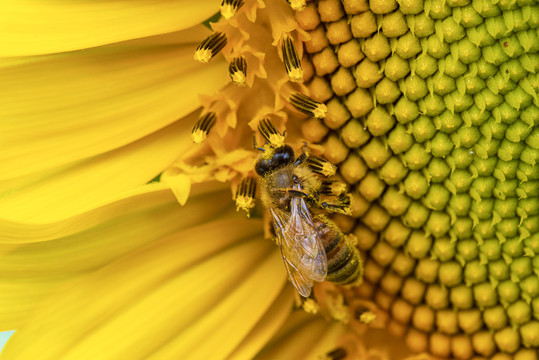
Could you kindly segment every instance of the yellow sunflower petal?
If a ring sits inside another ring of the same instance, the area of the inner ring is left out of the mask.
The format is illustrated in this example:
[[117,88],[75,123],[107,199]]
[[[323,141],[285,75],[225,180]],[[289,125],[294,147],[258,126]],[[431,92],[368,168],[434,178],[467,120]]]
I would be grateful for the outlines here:
[[[278,250],[271,242],[262,240],[261,221],[249,221],[237,218],[211,222],[176,233],[140,249],[60,290],[34,312],[34,316],[18,329],[2,354],[5,359],[21,359],[95,358],[147,359],[158,350],[182,341],[191,330],[208,326],[218,318],[229,317],[226,321],[232,323],[243,323],[243,333],[247,332],[271,305],[272,299],[277,297],[285,281],[285,277]],[[225,333],[209,331],[204,339],[214,345],[220,342]],[[205,345],[199,341],[183,344],[191,348]],[[268,290],[270,301],[264,297]],[[236,345],[231,343],[229,352]],[[263,290],[256,287],[264,284]],[[275,276],[279,268],[281,275]]]
[[0,3],[0,12],[2,19],[0,26],[0,57],[7,57],[54,53],[99,46],[105,44],[182,30],[200,23],[218,11],[218,2],[211,0],[192,1],[188,0],[167,0],[161,1],[141,0],[133,1],[123,0],[101,1],[84,0],[75,2],[27,0],[5,0]]
[[104,46],[83,51],[27,58],[16,58],[0,60],[0,116],[3,120],[0,124],[0,141],[4,150],[0,153],[1,179],[16,177],[66,164],[108,151],[127,144],[168,125],[198,108],[198,94],[212,92],[222,86],[226,80],[226,64],[216,59],[209,64],[203,65],[192,60],[193,51],[198,41],[207,31],[201,27],[171,34]]
[[82,216],[75,216],[47,227],[41,226],[28,226],[19,229],[18,234],[22,239],[42,236],[42,242],[26,244],[11,249],[0,256],[0,271],[3,275],[0,279],[0,329],[11,329],[19,326],[31,310],[48,294],[66,281],[97,269],[138,248],[163,237],[174,236],[191,227],[208,221],[233,210],[228,190],[221,185],[213,188],[207,184],[195,186],[188,206],[182,207],[178,205],[171,191],[163,188],[162,184],[148,185],[138,193],[126,198],[114,201],[88,212]]

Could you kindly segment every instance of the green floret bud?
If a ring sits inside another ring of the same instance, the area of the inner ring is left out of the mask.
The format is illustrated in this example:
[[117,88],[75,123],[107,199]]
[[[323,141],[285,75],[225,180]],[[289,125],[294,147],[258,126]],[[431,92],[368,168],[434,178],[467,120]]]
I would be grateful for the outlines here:
[[447,4],[445,0],[432,0],[430,3],[430,9],[426,8],[425,13],[429,16],[434,19],[443,19],[451,15],[451,9]]
[[486,83],[489,89],[495,94],[504,94],[513,89],[517,86],[517,84],[503,76],[499,71],[496,75],[488,79],[487,79]]
[[504,74],[508,75],[510,79],[514,82],[518,82],[521,79],[525,77],[528,73],[521,64],[519,60],[515,59],[512,59],[500,65],[500,71]]
[[411,15],[419,13],[423,11],[424,7],[423,0],[396,0],[399,4],[399,8],[404,14]]
[[538,196],[539,196],[539,181],[527,181],[529,182],[520,183],[518,188],[517,188],[516,192],[519,198],[522,199],[532,198]]
[[401,92],[397,84],[387,78],[383,78],[376,86],[375,91],[375,95],[376,101],[382,104],[387,104],[395,102],[401,95]]
[[385,58],[391,54],[391,48],[388,40],[382,33],[377,33],[371,37],[367,38],[364,43],[362,49],[364,53],[371,61],[375,62],[381,60]]
[[394,185],[399,183],[402,179],[406,177],[408,170],[404,165],[401,160],[396,157],[391,157],[382,167],[378,173],[380,177],[386,184],[390,185]]
[[494,177],[501,181],[506,181],[506,179],[512,179],[516,177],[519,162],[517,160],[509,161],[498,160],[496,167],[494,171]]
[[387,144],[394,154],[400,154],[406,151],[411,148],[414,142],[412,136],[408,133],[403,125],[398,124],[390,133],[387,139]]
[[[535,348],[539,347],[539,321],[534,320],[524,324],[520,327],[520,332],[522,340],[522,344],[526,347],[531,348]],[[532,359],[533,353],[531,353],[530,359]]]
[[471,237],[473,233],[473,222],[471,218],[465,217],[458,217],[454,222],[450,234],[454,241],[455,238],[460,240],[462,239],[466,239]]
[[419,115],[419,109],[417,104],[403,97],[401,97],[397,103],[394,108],[394,113],[396,118],[399,123],[404,124],[408,123],[416,119]]
[[340,164],[339,169],[340,173],[346,181],[346,182],[350,184],[354,184],[360,180],[364,178],[367,173],[368,169],[362,159],[355,153],[351,153],[344,162]]
[[503,253],[511,258],[516,258],[522,256],[524,253],[524,248],[522,243],[517,239],[511,239],[507,241],[502,245],[502,249]]
[[435,158],[430,161],[425,173],[426,176],[429,181],[435,183],[444,181],[449,175],[451,171],[450,167],[447,164],[443,159]]
[[512,90],[507,93],[504,97],[507,103],[514,108],[518,110],[525,108],[529,106],[533,100],[532,96],[527,93],[519,86]]
[[479,93],[474,96],[474,100],[476,105],[482,110],[491,110],[503,103],[504,99],[502,95],[498,94],[495,94],[487,88],[485,88]]
[[378,106],[372,110],[367,117],[365,124],[369,131],[373,136],[380,136],[386,134],[394,126],[395,122],[394,118],[381,106]]
[[397,219],[392,219],[384,233],[385,240],[391,245],[396,248],[397,248],[405,244],[411,233],[411,229],[407,228],[402,222]]
[[475,104],[461,113],[461,116],[464,122],[468,126],[473,126],[471,125],[479,126],[485,123],[490,117],[490,112],[480,110]]
[[477,305],[481,308],[486,307],[490,307],[496,305],[498,298],[495,290],[493,286],[488,282],[484,282],[484,283],[473,286],[473,294]]
[[514,325],[520,325],[526,323],[531,320],[531,311],[530,306],[521,300],[517,300],[516,302],[508,306],[507,310],[507,314],[509,318],[510,323]]
[[449,43],[462,39],[465,35],[465,31],[463,27],[455,21],[451,16],[441,22],[444,40]]
[[460,61],[465,64],[469,64],[474,62],[478,60],[481,56],[481,51],[478,46],[474,44],[471,40],[464,38],[458,42],[458,56]]
[[508,103],[504,103],[497,107],[492,110],[492,114],[494,118],[497,122],[502,122],[506,124],[511,124],[515,122],[523,112],[517,110],[512,107]]
[[[433,117],[438,115],[446,110],[443,100],[440,95],[435,94],[431,94],[420,100],[419,99],[418,103],[422,114]],[[426,79],[429,81],[431,79]],[[427,83],[428,87],[430,85]]]
[[500,142],[499,140],[495,139],[491,139],[481,138],[476,144],[474,147],[474,150],[478,156],[484,159],[493,156],[497,153]]
[[458,309],[470,309],[473,305],[473,297],[472,288],[467,286],[463,284],[460,284],[450,289],[450,299],[453,306]]
[[424,168],[429,162],[431,158],[431,154],[427,153],[425,147],[419,143],[415,143],[403,156],[403,160],[406,166],[411,170],[419,170]]
[[503,280],[508,279],[509,275],[509,268],[505,261],[506,260],[500,259],[498,260],[489,262],[488,264],[489,274],[489,278],[493,281],[499,281]]
[[371,249],[370,254],[375,261],[380,265],[385,267],[391,263],[397,252],[397,249],[396,249],[384,241],[380,241]]
[[[527,52],[533,53],[539,51],[539,43],[538,45],[539,37],[536,31],[531,29],[518,32],[507,39],[503,39],[504,43],[503,44],[509,56],[514,58],[519,56],[524,52],[529,53]],[[510,43],[505,47],[505,41]],[[509,50],[514,46],[515,50]]]
[[522,296],[528,303],[533,299],[539,296],[539,279],[536,274],[532,274],[518,283],[520,287]]
[[495,187],[493,191],[494,196],[502,200],[506,200],[506,198],[511,197],[515,197],[517,196],[516,192],[518,181],[515,179],[512,180],[507,180],[503,182],[498,182]]
[[510,59],[510,58],[505,52],[502,45],[498,42],[492,45],[483,47],[482,50],[483,58],[488,62],[496,66],[498,66],[504,62]]
[[472,261],[467,263],[464,272],[464,279],[468,287],[469,286],[487,281],[488,270],[486,265],[481,263],[478,261]]
[[496,260],[500,258],[501,254],[501,247],[498,240],[496,239],[491,239],[484,241],[484,242],[480,247],[480,251],[484,258],[488,261]]
[[443,309],[436,312],[436,326],[439,332],[445,334],[454,334],[458,332],[457,317],[456,312],[447,309]]
[[504,161],[518,160],[522,151],[524,150],[525,144],[518,142],[513,142],[505,139],[501,141],[501,144],[497,154],[500,159]]
[[374,172],[370,171],[361,181],[358,187],[358,190],[361,195],[369,201],[373,201],[379,197],[385,189],[385,185],[378,177]]
[[520,337],[518,331],[509,326],[505,328],[498,331],[494,334],[494,339],[498,348],[503,352],[512,353],[519,349],[520,345]]
[[480,127],[481,134],[488,140],[491,140],[492,138],[499,139],[505,138],[504,137],[507,125],[497,120],[493,117],[492,117]]
[[496,199],[494,203],[494,210],[498,216],[499,215],[502,218],[516,217],[516,210],[518,202],[516,198],[508,198],[504,200],[498,199]]
[[441,264],[438,270],[438,278],[441,284],[447,286],[452,287],[457,285],[462,282],[462,268],[459,263],[453,261],[449,261]]
[[[473,161],[472,167],[477,170],[477,175],[482,176],[487,176],[492,175],[495,171],[497,164],[497,159],[495,158],[491,158],[483,159],[476,157]],[[515,169],[515,174],[516,172],[516,167]]]
[[476,201],[480,201],[481,198],[487,198],[491,197],[494,188],[496,184],[496,180],[491,177],[479,177],[474,180],[470,190],[470,194]]
[[405,213],[402,218],[404,224],[414,229],[418,229],[423,226],[426,222],[430,214],[429,210],[419,202],[412,202]]
[[459,311],[457,316],[460,329],[468,334],[472,334],[476,332],[481,328],[483,324],[480,311],[476,309],[467,310]]
[[446,56],[450,51],[449,45],[441,40],[435,33],[427,38],[421,40],[422,48],[426,50],[429,55],[437,59],[440,59]]
[[454,144],[448,135],[439,131],[429,142],[432,155],[436,157],[444,157],[450,154],[453,149]]
[[501,12],[497,5],[491,1],[489,0],[474,0],[473,3],[473,7],[477,12],[480,15],[485,18],[496,16],[500,14]]
[[[411,278],[409,279],[413,279],[413,282],[418,282],[423,285],[421,282],[427,283],[434,283],[437,278],[438,270],[440,263],[435,260],[427,258],[421,258],[417,264],[415,274],[418,280]],[[417,281],[419,280],[422,282]]]
[[457,257],[462,261],[466,262],[471,261],[477,258],[479,254],[479,251],[476,240],[469,239],[467,240],[462,240],[457,243],[457,250],[458,254]]
[[472,199],[468,194],[464,193],[459,193],[461,194],[456,194],[451,197],[449,201],[449,207],[452,212],[455,216],[466,216],[469,212],[471,208],[472,204]]
[[478,77],[467,76],[469,77],[458,78],[456,84],[458,89],[461,93],[465,92],[471,95],[478,93],[486,87],[486,83]]
[[446,235],[450,231],[451,227],[451,219],[449,215],[444,212],[440,211],[435,211],[431,213],[431,214],[425,226],[427,232],[431,234],[437,238]]
[[446,309],[449,305],[449,293],[448,289],[436,284],[428,285],[425,297],[425,299],[428,306],[435,310],[442,310]]
[[477,74],[480,78],[484,80],[487,79],[492,76],[498,71],[498,67],[493,65],[489,63],[483,58],[481,58],[475,63],[470,66],[475,67]]
[[539,179],[539,167],[538,167],[522,162],[519,165],[517,172],[517,178],[522,181],[524,182],[532,180],[536,180]]
[[403,78],[410,72],[410,68],[408,62],[396,54],[394,54],[387,59],[385,64],[384,71],[385,76],[389,79],[393,81],[397,81]]
[[397,37],[402,35],[408,32],[408,27],[406,21],[402,12],[398,10],[394,12],[383,16],[382,21],[382,33],[387,37]]
[[413,73],[420,76],[425,79],[429,77],[437,71],[438,64],[436,59],[435,59],[426,53],[422,53],[424,54],[419,55],[415,60],[411,62],[410,66]]
[[411,133],[416,141],[421,143],[432,138],[436,132],[435,126],[433,122],[429,117],[425,116],[421,116],[410,125]]
[[407,256],[403,252],[399,252],[396,256],[392,264],[391,265],[391,269],[400,276],[405,277],[409,276],[413,271],[415,267],[415,260]]
[[362,218],[363,222],[373,231],[378,232],[385,228],[391,219],[391,218],[383,208],[375,204],[369,208],[366,214]]
[[382,77],[378,64],[367,59],[363,59],[358,65],[355,70],[354,73],[356,81],[358,87],[364,88],[368,88],[372,86],[378,82]]
[[[448,237],[441,238],[435,239],[432,249],[432,255],[437,259],[442,262],[446,262],[450,260],[455,256],[456,251],[456,244]],[[439,274],[445,264],[442,263],[439,269]]]
[[412,200],[402,192],[398,190],[394,187],[389,187],[385,192],[382,198],[381,204],[387,211],[391,216],[400,216],[406,211]]
[[486,19],[485,22],[486,28],[490,35],[496,39],[499,39],[507,35],[509,31],[505,24],[503,17],[499,16],[495,16],[497,17],[491,17]]
[[484,199],[478,198],[474,198],[475,201],[472,204],[471,210],[480,220],[490,219],[491,217],[494,205],[494,200],[490,196]]
[[475,27],[481,24],[484,20],[480,14],[476,11],[472,5],[467,5],[467,6],[460,8],[460,24],[466,28]]
[[385,146],[381,140],[377,138],[373,138],[368,144],[361,148],[360,153],[367,166],[372,169],[377,168],[381,166],[386,163],[386,161],[392,157],[391,151]]
[[404,188],[405,193],[410,197],[416,200],[420,199],[424,195],[426,194],[429,188],[427,179],[423,175],[423,174],[417,171],[411,171],[403,182]]
[[427,194],[424,199],[424,205],[430,209],[440,211],[444,210],[445,207],[450,200],[451,196],[450,192],[441,184],[432,184],[428,190]]
[[520,295],[520,291],[518,285],[511,280],[505,280],[500,283],[497,288],[498,296],[500,297],[500,301],[504,304],[509,304],[514,302],[518,299]]
[[532,273],[532,262],[530,257],[520,257],[513,260],[510,265],[511,277],[513,281],[518,282]]
[[489,33],[486,28],[485,24],[481,24],[481,25],[467,29],[467,35],[470,42],[475,45],[479,47],[487,46],[495,43],[497,41]]
[[456,137],[453,137],[456,146],[459,146],[467,148],[471,148],[480,138],[481,134],[477,127],[473,126],[469,127],[460,127],[457,132]]
[[471,174],[467,170],[461,169],[456,169],[450,176],[446,183],[447,189],[453,193],[456,193],[468,191],[473,180]]
[[428,79],[429,83],[429,87],[437,94],[442,96],[448,94],[456,89],[456,85],[454,79],[444,73],[438,71],[432,78]]
[[408,99],[415,101],[426,96],[428,91],[426,83],[420,76],[411,75],[407,77],[405,81],[400,83],[401,87],[401,90]]
[[354,118],[341,128],[340,133],[342,139],[348,148],[355,148],[359,147],[367,142],[372,136],[364,128],[363,124],[356,118]]
[[484,322],[487,327],[492,330],[498,330],[506,326],[508,321],[505,311],[503,307],[498,305],[484,310],[483,315]]
[[[462,169],[466,168],[472,163],[474,159],[474,155],[473,150],[467,149],[461,147],[459,148],[455,148],[452,152],[450,156],[446,160],[452,169],[459,168],[457,169]],[[461,146],[466,146],[462,142],[462,140],[459,140]]]
[[[500,221],[496,224],[497,236],[500,238],[508,238],[513,237],[518,235],[519,221],[518,217],[513,219],[504,219]],[[493,221],[495,224],[498,219],[496,214],[493,214]]]

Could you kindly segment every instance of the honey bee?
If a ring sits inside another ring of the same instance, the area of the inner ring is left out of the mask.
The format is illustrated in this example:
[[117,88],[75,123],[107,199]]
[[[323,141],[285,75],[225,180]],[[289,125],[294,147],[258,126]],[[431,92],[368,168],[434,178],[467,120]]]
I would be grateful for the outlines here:
[[362,278],[362,266],[358,250],[331,220],[323,215],[313,215],[311,209],[349,214],[350,198],[344,191],[344,187],[326,178],[335,174],[336,167],[324,159],[310,154],[305,150],[296,160],[293,149],[284,143],[284,135],[280,134],[269,120],[265,119],[259,123],[259,130],[267,143],[264,148],[258,148],[263,151],[255,163],[255,171],[259,175],[261,184],[260,188],[262,201],[271,215],[274,231],[290,281],[302,297],[308,297],[315,282],[329,281],[345,285],[353,285]]

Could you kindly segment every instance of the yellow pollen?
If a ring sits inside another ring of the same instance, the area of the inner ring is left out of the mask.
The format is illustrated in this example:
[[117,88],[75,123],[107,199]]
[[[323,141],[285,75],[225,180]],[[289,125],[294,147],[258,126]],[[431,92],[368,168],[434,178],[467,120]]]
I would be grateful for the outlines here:
[[236,14],[236,10],[234,6],[230,4],[225,4],[221,6],[221,10],[220,11],[222,16],[227,20],[231,18]]
[[275,147],[279,147],[284,146],[284,141],[285,137],[280,134],[270,134],[269,137],[269,143]]
[[305,299],[302,305],[303,310],[308,313],[313,314],[317,314],[319,311],[319,307],[318,303],[314,300],[310,298],[306,298],[308,299]]
[[303,70],[300,68],[291,69],[291,70],[292,71],[288,72],[289,79],[293,82],[299,82],[303,81]]
[[209,49],[200,49],[196,51],[195,50],[194,59],[195,60],[203,63],[207,63],[211,60],[212,56],[212,51]]
[[322,119],[326,117],[327,113],[328,110],[326,105],[324,104],[320,104],[312,111],[313,113],[315,118]]
[[207,132],[204,131],[200,129],[196,129],[198,130],[194,130],[191,135],[192,141],[197,144],[199,144],[206,140],[207,136]]
[[249,196],[240,195],[238,196],[237,196],[235,200],[236,206],[236,211],[242,210],[246,211],[247,215],[247,217],[250,217],[250,209],[254,208],[255,204],[255,199]]
[[244,73],[240,71],[234,73],[231,75],[233,83],[239,86],[244,86],[246,83],[246,77]]
[[370,324],[376,319],[376,315],[372,312],[370,311],[366,311],[360,315],[359,320],[362,324],[363,323],[367,325]]
[[296,11],[302,11],[305,7],[306,6],[306,2],[303,0],[287,0],[287,1],[292,9]]

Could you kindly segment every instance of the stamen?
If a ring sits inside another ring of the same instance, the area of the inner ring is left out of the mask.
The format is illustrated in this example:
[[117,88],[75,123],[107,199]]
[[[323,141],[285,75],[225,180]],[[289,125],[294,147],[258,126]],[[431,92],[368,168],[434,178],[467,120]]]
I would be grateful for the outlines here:
[[303,72],[300,59],[298,55],[294,44],[292,38],[287,36],[283,39],[282,48],[283,60],[285,65],[286,71],[290,80],[293,82],[298,82],[303,81]]
[[274,147],[280,147],[284,145],[284,137],[274,126],[269,119],[265,118],[260,121],[258,125],[258,129],[261,134],[267,142],[271,144]]
[[376,318],[376,314],[370,310],[366,308],[359,308],[361,309],[356,309],[355,313],[355,317],[362,323],[368,325],[372,323]]
[[327,353],[326,354],[324,360],[340,360],[345,359],[347,355],[347,351],[343,348],[337,348]]
[[290,96],[289,100],[292,105],[299,111],[316,118],[321,119],[325,118],[328,110],[326,105],[315,100],[303,94],[299,93],[295,93]]
[[208,37],[200,43],[195,52],[194,59],[204,63],[208,63],[227,43],[227,39],[225,34],[220,32],[216,32]]
[[247,212],[247,217],[250,217],[250,209],[254,208],[255,204],[256,186],[256,179],[252,177],[247,177],[242,179],[237,189],[235,197],[236,207],[236,211],[239,211],[241,209]]
[[309,168],[314,172],[320,175],[326,176],[327,177],[335,175],[337,170],[337,167],[325,159],[320,157],[310,155],[307,159],[306,163]]
[[246,59],[242,56],[235,58],[230,62],[229,69],[229,75],[232,79],[233,83],[239,86],[244,86],[246,81],[246,76],[247,66]]
[[215,123],[216,118],[216,114],[213,112],[209,112],[199,119],[195,124],[192,130],[192,139],[194,143],[200,144],[206,139],[209,132]]
[[223,0],[221,4],[221,15],[227,20],[233,17],[237,12],[242,5],[243,7],[244,1],[242,0]]
[[304,299],[302,303],[302,307],[305,312],[312,314],[317,314],[320,310],[319,304],[313,299],[309,297],[309,298]]
[[322,195],[331,196],[337,196],[344,193],[346,190],[346,185],[343,183],[338,181],[332,180],[323,180],[320,188],[320,192]]
[[287,0],[287,2],[293,10],[298,11],[300,11],[304,9],[306,5],[306,4],[305,0]]

